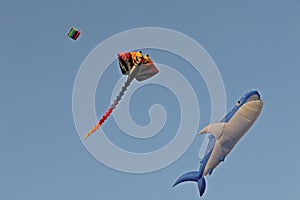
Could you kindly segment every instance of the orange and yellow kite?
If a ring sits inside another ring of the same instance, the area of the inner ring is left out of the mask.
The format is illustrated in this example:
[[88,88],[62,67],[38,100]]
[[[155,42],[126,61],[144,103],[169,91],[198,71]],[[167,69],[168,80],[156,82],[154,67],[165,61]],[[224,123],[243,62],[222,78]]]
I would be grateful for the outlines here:
[[139,52],[122,52],[118,53],[118,60],[121,71],[123,75],[128,75],[128,76],[127,80],[116,98],[109,108],[108,110],[102,117],[99,121],[84,137],[85,140],[88,137],[100,128],[100,127],[104,122],[110,115],[117,105],[121,99],[131,82],[135,79],[140,82],[141,81],[145,80],[153,76],[159,72],[158,70],[150,58],[148,54],[144,55],[143,56],[141,51],[137,51]]

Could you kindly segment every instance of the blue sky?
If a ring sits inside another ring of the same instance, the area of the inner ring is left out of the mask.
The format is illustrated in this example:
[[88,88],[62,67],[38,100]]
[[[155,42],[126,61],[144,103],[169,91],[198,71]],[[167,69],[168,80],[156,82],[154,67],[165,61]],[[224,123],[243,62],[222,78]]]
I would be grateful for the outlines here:
[[[1,199],[97,199],[191,199],[199,199],[195,184],[186,184],[173,188],[171,186],[180,174],[198,167],[197,154],[203,138],[197,137],[189,150],[174,164],[162,170],[146,174],[129,174],[116,171],[105,166],[95,159],[85,148],[78,135],[74,124],[72,112],[72,92],[76,74],[82,62],[92,49],[102,41],[114,34],[133,28],[151,26],[168,28],[179,31],[191,37],[203,46],[215,62],[221,73],[226,89],[228,109],[246,91],[253,88],[259,90],[265,103],[262,115],[221,166],[215,170],[213,175],[207,178],[206,199],[284,199],[295,199],[299,197],[300,162],[297,158],[299,150],[299,106],[300,96],[298,91],[300,58],[300,2],[291,1],[226,1],[177,1],[109,1],[105,2],[91,1],[25,1],[8,1],[0,3],[1,45],[0,68],[1,110],[0,114],[1,126],[0,155],[1,159],[0,172]],[[123,137],[116,127],[112,117],[102,128],[108,132],[117,132],[110,138],[123,147],[133,151],[141,152],[163,145],[177,127],[176,107],[179,103],[172,99],[170,104],[162,94],[146,102],[146,106],[160,102],[166,105],[166,109],[173,118],[166,123],[165,136],[160,139],[142,143],[125,138],[120,141],[117,136]],[[209,97],[203,81],[190,79],[198,98],[203,98],[199,129],[209,122],[209,111],[206,107]],[[109,95],[113,84],[121,75],[117,74],[106,86],[100,85],[96,95],[96,102],[103,99],[104,104],[96,105],[98,115],[102,114],[110,103]],[[153,51],[153,59],[169,65],[185,65],[184,61],[169,59],[170,55]],[[144,87],[141,94],[134,94],[137,102],[144,92],[155,96],[159,93],[175,98],[162,88],[156,89]],[[74,42],[68,39],[66,35],[71,26],[77,27],[83,32],[78,41]],[[143,116],[144,106],[139,105],[137,110],[133,109],[133,116],[141,125],[149,120]],[[113,75],[117,66],[114,62],[106,73]],[[186,76],[193,73],[188,70]]]

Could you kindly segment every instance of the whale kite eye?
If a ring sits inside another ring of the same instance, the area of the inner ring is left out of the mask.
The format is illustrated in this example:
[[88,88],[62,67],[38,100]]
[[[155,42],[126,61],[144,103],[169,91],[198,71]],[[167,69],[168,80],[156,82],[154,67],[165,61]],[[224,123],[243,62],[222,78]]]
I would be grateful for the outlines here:
[[237,106],[239,106],[241,103],[239,100],[236,105]]

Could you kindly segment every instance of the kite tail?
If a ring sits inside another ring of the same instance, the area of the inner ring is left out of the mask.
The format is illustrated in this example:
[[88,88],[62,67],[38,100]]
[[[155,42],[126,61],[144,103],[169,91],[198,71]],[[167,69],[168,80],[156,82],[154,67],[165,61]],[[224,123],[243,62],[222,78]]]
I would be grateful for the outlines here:
[[116,98],[109,108],[108,110],[102,117],[96,125],[84,136],[84,139],[86,139],[92,134],[97,131],[104,122],[110,115],[114,109],[115,109],[125,92],[130,84],[131,81],[128,78],[121,90]]

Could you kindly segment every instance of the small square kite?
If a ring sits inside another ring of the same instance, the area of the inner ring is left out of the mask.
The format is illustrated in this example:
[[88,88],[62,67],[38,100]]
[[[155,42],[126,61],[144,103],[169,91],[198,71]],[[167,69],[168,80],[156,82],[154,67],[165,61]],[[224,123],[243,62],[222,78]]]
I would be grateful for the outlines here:
[[77,40],[77,38],[78,38],[80,34],[80,30],[76,29],[77,28],[72,27],[68,34],[68,37],[74,39],[72,40]]

